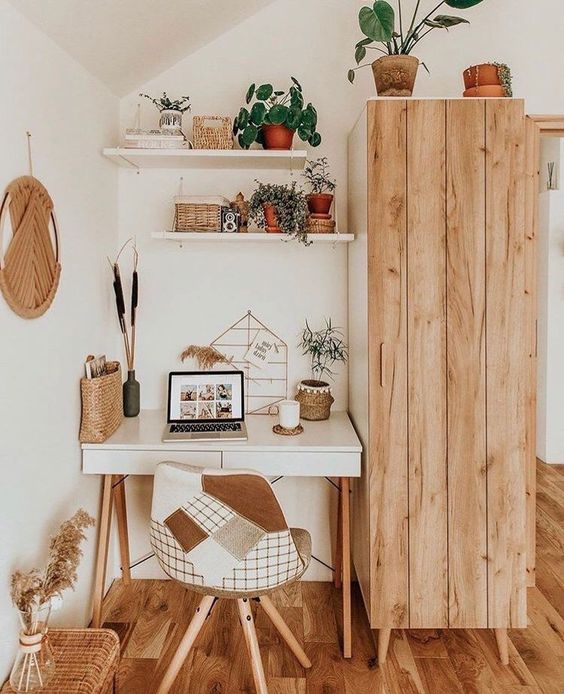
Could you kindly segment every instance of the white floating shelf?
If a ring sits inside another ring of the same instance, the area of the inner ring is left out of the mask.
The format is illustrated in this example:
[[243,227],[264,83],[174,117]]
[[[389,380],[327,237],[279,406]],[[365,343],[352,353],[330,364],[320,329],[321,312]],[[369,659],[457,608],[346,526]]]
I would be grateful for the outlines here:
[[[263,232],[252,233],[223,233],[201,232],[174,232],[167,231],[163,232],[153,232],[151,235],[153,239],[172,241],[184,243],[200,242],[241,243],[259,242],[286,243],[296,242],[295,238],[289,238],[284,234],[267,233]],[[335,244],[338,243],[348,243],[354,241],[354,234],[338,233],[330,233],[326,234],[310,234],[308,238],[315,243]]]
[[276,169],[299,170],[304,168],[307,158],[307,152],[303,150],[218,150],[168,149],[103,148],[103,155],[121,167],[131,169],[151,168],[212,169]]

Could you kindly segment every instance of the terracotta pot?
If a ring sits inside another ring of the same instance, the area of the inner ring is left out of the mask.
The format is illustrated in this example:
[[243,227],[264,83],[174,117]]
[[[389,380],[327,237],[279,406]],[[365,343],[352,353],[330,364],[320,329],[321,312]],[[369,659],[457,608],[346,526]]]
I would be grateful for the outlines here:
[[295,131],[284,125],[263,125],[261,129],[263,134],[263,148],[269,150],[288,150],[292,149],[293,138],[295,133]]
[[282,231],[278,224],[275,207],[270,204],[263,204],[263,211],[266,223],[266,231],[269,233],[282,233]]
[[505,89],[500,85],[484,85],[482,86],[474,87],[467,89],[463,92],[463,97],[493,97],[495,98],[506,97]]
[[466,90],[475,87],[487,85],[499,85],[501,84],[498,73],[498,69],[495,65],[487,64],[481,64],[479,65],[471,66],[464,71],[463,76]]
[[307,196],[308,210],[313,214],[318,214],[329,215],[329,214],[333,200],[333,195],[326,193],[312,193]]
[[372,63],[372,67],[377,93],[380,96],[399,96],[404,97],[412,95],[418,68],[419,61],[416,57],[408,55],[393,55],[391,56],[383,56]]

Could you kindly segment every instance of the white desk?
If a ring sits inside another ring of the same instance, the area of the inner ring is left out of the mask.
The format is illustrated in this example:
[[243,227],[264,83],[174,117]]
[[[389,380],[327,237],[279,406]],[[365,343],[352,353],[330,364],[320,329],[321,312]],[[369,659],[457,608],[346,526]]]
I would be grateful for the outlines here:
[[334,412],[329,420],[318,422],[303,422],[304,431],[300,436],[286,437],[272,433],[272,427],[278,420],[274,417],[255,415],[247,417],[248,442],[225,441],[166,443],[161,442],[165,418],[162,410],[145,410],[136,418],[125,419],[116,433],[102,444],[82,444],[83,473],[103,475],[104,480],[93,603],[93,626],[100,626],[113,503],[116,508],[123,580],[126,584],[131,580],[125,492],[125,478],[129,475],[153,475],[157,464],[164,460],[205,467],[230,468],[251,468],[269,476],[328,477],[339,478],[338,486],[340,491],[337,549],[335,560],[335,585],[343,587],[343,651],[345,658],[351,655],[350,578],[350,478],[360,476],[361,445],[346,412]]

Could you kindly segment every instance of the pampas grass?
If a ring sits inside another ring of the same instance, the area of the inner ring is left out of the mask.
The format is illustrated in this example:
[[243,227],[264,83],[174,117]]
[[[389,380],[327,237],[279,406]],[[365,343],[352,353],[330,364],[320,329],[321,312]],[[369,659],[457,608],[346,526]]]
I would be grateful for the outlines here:
[[232,357],[229,358],[222,354],[213,347],[211,346],[203,346],[189,345],[182,353],[180,356],[182,363],[188,358],[195,358],[198,364],[199,369],[204,370],[209,370],[219,363],[231,364],[232,360]]

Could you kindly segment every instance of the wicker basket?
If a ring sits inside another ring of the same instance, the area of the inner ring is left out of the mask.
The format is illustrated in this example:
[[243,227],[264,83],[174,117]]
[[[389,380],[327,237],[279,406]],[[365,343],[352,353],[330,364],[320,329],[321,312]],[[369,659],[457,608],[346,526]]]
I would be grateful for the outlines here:
[[218,150],[228,150],[233,148],[232,121],[230,117],[220,116],[193,116],[193,143],[195,149]]
[[316,421],[329,419],[331,406],[334,401],[329,384],[319,381],[301,381],[298,385],[298,391],[295,398],[300,404],[300,417],[305,420]]
[[175,205],[174,231],[218,232],[221,231],[221,207],[229,207],[230,203],[226,198],[220,197],[201,197],[180,195],[174,197]]
[[119,362],[108,362],[106,366],[106,375],[91,379],[82,378],[80,383],[81,391],[82,410],[79,440],[83,443],[102,443],[115,432],[123,420],[123,402],[121,368]]
[[320,219],[316,219],[308,216],[306,227],[308,234],[325,233],[335,233],[335,221],[331,219],[330,220]]

